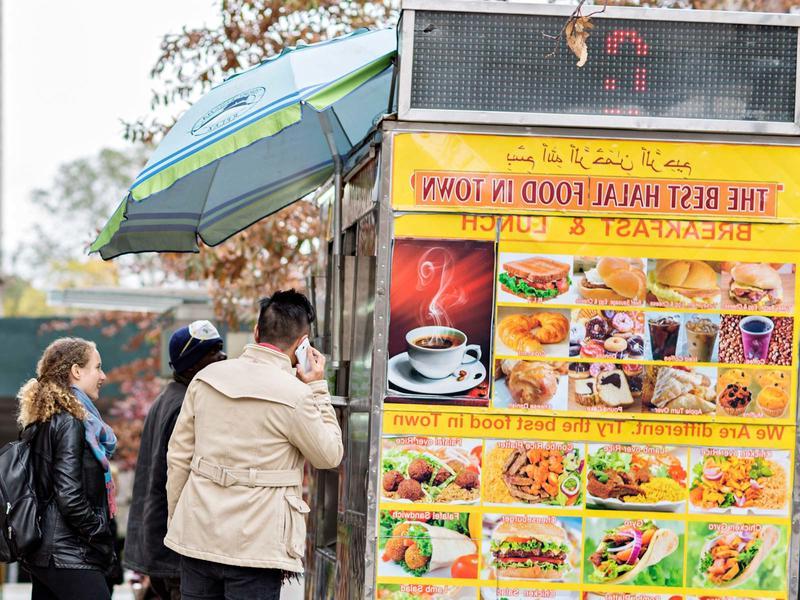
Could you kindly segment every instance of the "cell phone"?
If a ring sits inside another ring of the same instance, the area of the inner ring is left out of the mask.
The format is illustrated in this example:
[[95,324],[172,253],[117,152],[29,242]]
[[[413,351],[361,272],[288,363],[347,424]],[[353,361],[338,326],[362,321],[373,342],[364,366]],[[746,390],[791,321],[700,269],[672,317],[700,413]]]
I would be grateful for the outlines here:
[[304,339],[297,348],[295,354],[299,364],[303,366],[302,367],[303,371],[309,371],[308,355],[308,351],[311,346],[308,337],[305,337]]

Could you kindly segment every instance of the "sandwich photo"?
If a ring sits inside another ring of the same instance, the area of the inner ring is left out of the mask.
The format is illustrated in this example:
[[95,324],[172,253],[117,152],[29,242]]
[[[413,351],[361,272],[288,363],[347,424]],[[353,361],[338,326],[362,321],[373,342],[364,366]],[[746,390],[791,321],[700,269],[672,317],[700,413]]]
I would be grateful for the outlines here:
[[[620,584],[632,582],[646,569],[662,562],[678,550],[680,543],[679,535],[671,529],[660,526],[652,521],[638,521],[633,524],[623,524],[605,531],[595,551],[587,557],[592,569],[588,573],[588,582],[606,584]],[[667,572],[664,578],[671,580],[675,574],[671,571],[678,571],[679,582],[682,578],[682,563],[679,569],[661,569]]]
[[[459,514],[458,519],[437,519],[417,520],[396,517],[409,515],[407,511],[394,512],[381,510],[379,522],[380,531],[379,540],[379,548],[381,552],[381,560],[379,564],[379,574],[386,576],[447,577],[452,573],[453,567],[464,559],[477,554],[477,546],[470,536],[470,521],[468,513]],[[432,513],[419,513],[423,518]],[[477,576],[476,569],[473,576]]]
[[550,300],[568,291],[572,283],[570,275],[571,264],[546,257],[537,256],[503,263],[499,279],[501,290],[530,302],[541,302]]
[[[698,569],[705,582],[705,587],[728,588],[739,586],[753,578],[764,560],[768,557],[777,544],[780,536],[777,528],[770,525],[763,525],[756,531],[750,531],[751,527],[743,526],[738,530],[728,530],[723,533],[717,532],[708,540],[700,556]],[[756,581],[754,589],[769,589],[759,586]]]
[[758,308],[776,305],[783,302],[783,286],[780,274],[771,265],[760,263],[738,263],[730,269],[731,280],[728,295],[731,304],[751,306]]
[[643,303],[646,297],[647,289],[647,281],[642,260],[605,257],[598,260],[596,266],[587,270],[578,284],[578,294],[586,303],[599,304],[626,305]]
[[490,545],[491,561],[497,580],[513,579],[562,580],[571,569],[569,558],[571,549],[567,532],[558,523],[523,522],[502,521],[492,532]]
[[650,264],[647,287],[654,299],[651,304],[658,306],[679,306],[710,307],[719,305],[721,296],[718,273],[706,262],[695,260],[656,260]]

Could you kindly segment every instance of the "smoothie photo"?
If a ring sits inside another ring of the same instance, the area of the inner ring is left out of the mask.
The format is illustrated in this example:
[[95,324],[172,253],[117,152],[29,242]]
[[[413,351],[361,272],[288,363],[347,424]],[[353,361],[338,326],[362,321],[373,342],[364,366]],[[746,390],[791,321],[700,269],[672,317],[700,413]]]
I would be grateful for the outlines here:
[[768,350],[774,328],[774,324],[772,320],[768,318],[760,316],[749,316],[741,320],[739,324],[739,328],[741,332],[745,358],[748,361],[756,360],[761,361],[766,361],[768,357]]

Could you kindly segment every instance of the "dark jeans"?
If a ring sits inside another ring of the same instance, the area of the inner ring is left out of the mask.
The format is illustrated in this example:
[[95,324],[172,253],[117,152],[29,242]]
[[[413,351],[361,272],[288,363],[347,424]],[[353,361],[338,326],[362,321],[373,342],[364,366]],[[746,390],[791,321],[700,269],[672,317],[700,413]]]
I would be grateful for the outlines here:
[[64,569],[52,567],[45,568],[37,567],[29,567],[33,581],[31,600],[74,600],[78,598],[82,600],[111,600],[111,594],[104,575],[101,571],[86,569]]
[[181,600],[279,600],[282,581],[282,574],[281,570],[242,567],[226,565],[181,556]]
[[180,587],[180,578],[160,578],[150,576],[150,587],[161,600],[181,600]]

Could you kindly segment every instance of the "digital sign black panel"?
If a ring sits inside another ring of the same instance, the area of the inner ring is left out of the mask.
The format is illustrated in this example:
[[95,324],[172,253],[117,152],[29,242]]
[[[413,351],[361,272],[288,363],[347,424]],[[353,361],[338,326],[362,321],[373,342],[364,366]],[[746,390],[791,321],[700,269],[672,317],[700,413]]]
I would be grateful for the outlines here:
[[794,123],[798,43],[796,27],[744,24],[610,18],[599,15],[593,18],[594,27],[588,40],[589,61],[582,67],[576,67],[577,58],[568,50],[563,39],[555,41],[542,34],[557,35],[567,18],[560,16],[424,11],[415,11],[410,109],[590,115]]

